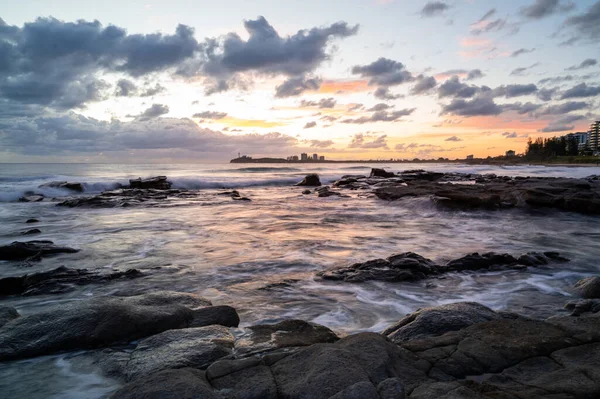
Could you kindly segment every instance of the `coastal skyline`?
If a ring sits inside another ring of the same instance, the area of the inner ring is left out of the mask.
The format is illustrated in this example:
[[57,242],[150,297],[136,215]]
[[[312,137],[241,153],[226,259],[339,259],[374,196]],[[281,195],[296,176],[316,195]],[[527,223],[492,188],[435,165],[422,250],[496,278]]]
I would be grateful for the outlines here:
[[99,7],[62,0],[26,2],[4,9],[0,17],[0,162],[227,162],[239,152],[257,157],[318,152],[327,159],[454,158],[498,156],[509,150],[523,151],[529,138],[561,136],[571,132],[586,131],[592,121],[599,119],[600,69],[597,58],[600,35],[600,1],[531,0],[499,2],[475,0],[431,1],[367,0],[316,2],[228,1],[217,9],[205,2],[169,1],[126,2],[106,1]]

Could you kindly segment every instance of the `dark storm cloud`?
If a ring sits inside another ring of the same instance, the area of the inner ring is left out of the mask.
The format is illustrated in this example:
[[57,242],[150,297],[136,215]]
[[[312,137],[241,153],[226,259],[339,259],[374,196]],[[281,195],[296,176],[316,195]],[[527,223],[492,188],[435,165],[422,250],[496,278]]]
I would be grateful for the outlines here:
[[463,141],[462,139],[456,136],[452,136],[448,138],[443,141],[452,142],[458,142]]
[[157,83],[152,87],[148,87],[143,90],[140,94],[141,97],[149,97],[162,93],[166,91],[166,88],[158,83]]
[[566,20],[565,24],[575,29],[579,37],[583,37],[592,40],[600,38],[600,1],[597,1],[585,12],[571,17]]
[[468,117],[471,116],[481,116],[498,115],[503,111],[502,107],[495,103],[492,96],[488,94],[481,94],[471,100],[457,99],[453,99],[451,103],[442,107],[442,114],[451,114]]
[[536,93],[538,89],[535,84],[515,84],[513,85],[505,85],[495,88],[492,92],[494,96],[503,96],[507,98],[511,98],[521,96],[530,95]]
[[432,17],[440,15],[451,7],[449,5],[443,2],[437,1],[433,1],[427,3],[422,9],[420,13],[422,17]]
[[147,109],[139,115],[139,119],[143,121],[158,117],[169,113],[169,108],[167,105],[161,104],[153,104],[152,106]]
[[306,78],[303,76],[298,77],[289,78],[280,85],[276,87],[275,97],[279,98],[283,98],[295,96],[299,96],[301,94],[306,91],[313,91],[318,90],[322,82],[321,79],[315,78]]
[[522,48],[515,51],[511,54],[511,57],[517,57],[521,55],[534,52],[537,49],[533,48],[530,49]]
[[436,87],[437,83],[436,79],[434,77],[430,77],[422,75],[417,76],[417,82],[410,92],[415,95],[420,94],[426,93],[432,89]]
[[520,13],[525,17],[533,19],[540,19],[551,15],[555,13],[561,12],[565,12],[573,9],[574,5],[573,3],[567,3],[561,4],[560,0],[536,0],[529,6],[525,7],[521,9]]
[[390,112],[384,111],[380,111],[374,112],[371,116],[367,117],[364,116],[362,117],[351,119],[352,118],[345,119],[340,122],[350,124],[362,124],[376,122],[391,122],[396,121],[405,116],[411,115],[417,108],[412,108],[410,109],[404,109]]
[[317,126],[317,123],[313,121],[306,123],[304,127],[302,128],[306,129],[313,128]]
[[600,95],[600,86],[589,86],[584,82],[573,87],[563,92],[561,99],[578,98],[592,97]]
[[539,99],[543,101],[551,101],[553,97],[557,91],[557,88],[553,88],[551,89],[539,89],[536,94]]
[[392,100],[397,99],[403,97],[400,95],[395,95],[391,93],[387,87],[380,87],[376,89],[374,93],[374,97],[379,99],[382,100]]
[[334,98],[330,97],[331,98],[325,98],[321,99],[318,101],[313,101],[301,100],[300,106],[303,107],[317,107],[323,109],[329,109],[334,108],[337,102]]
[[203,43],[202,60],[199,73],[218,79],[228,79],[237,73],[252,72],[268,75],[280,74],[292,77],[297,77],[313,71],[324,61],[328,59],[327,44],[334,38],[343,38],[355,35],[358,31],[358,25],[350,26],[345,22],[339,22],[326,27],[313,28],[309,30],[300,30],[296,34],[286,37],[281,37],[275,29],[264,17],[260,16],[255,20],[244,20],[244,26],[249,36],[247,40],[242,39],[238,34],[232,32],[219,39],[208,39]]
[[469,98],[475,95],[480,89],[476,86],[467,84],[460,82],[459,77],[455,75],[439,86],[438,91],[438,95],[440,98],[449,97],[465,98]]
[[404,65],[400,62],[382,57],[370,64],[361,66],[354,66],[352,69],[352,73],[369,79],[368,85],[387,87],[397,85],[414,80],[413,79],[412,74],[405,69]]
[[572,71],[579,70],[587,68],[594,66],[596,66],[598,63],[596,59],[587,59],[577,65],[572,66],[566,69],[567,70]]
[[370,134],[357,133],[352,137],[351,141],[348,146],[349,148],[372,149],[377,149],[381,148],[384,149],[388,149],[387,139],[387,135],[381,135],[375,138],[371,138]]
[[588,108],[589,104],[585,102],[569,101],[561,104],[548,106],[541,111],[540,115],[560,115]]
[[204,112],[197,113],[193,115],[194,118],[198,118],[207,119],[217,120],[225,118],[228,114],[225,112],[211,111],[202,111]]

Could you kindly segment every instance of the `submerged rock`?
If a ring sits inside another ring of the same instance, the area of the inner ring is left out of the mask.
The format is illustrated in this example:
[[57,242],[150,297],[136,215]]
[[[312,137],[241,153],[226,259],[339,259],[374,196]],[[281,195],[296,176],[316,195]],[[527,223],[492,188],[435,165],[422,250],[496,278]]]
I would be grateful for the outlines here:
[[[0,328],[0,361],[45,355],[61,351],[102,347],[118,343],[122,343],[160,333],[167,330],[216,324],[220,323],[226,326],[237,326],[239,318],[224,321],[210,310],[210,302],[193,294],[170,292],[157,292],[149,294],[127,297],[100,297],[61,304],[49,310],[26,315],[10,321]],[[206,312],[216,317],[206,318]]]
[[79,250],[68,247],[55,246],[52,241],[46,240],[38,240],[36,241],[32,241],[22,242],[16,241],[8,245],[0,246],[0,260],[23,260],[34,257],[41,257],[54,254],[63,253],[77,253]]
[[39,221],[39,220],[35,218],[31,218],[29,219],[24,223],[30,224],[33,223],[38,223]]
[[58,181],[54,181],[52,182],[46,183],[39,186],[39,188],[55,188],[64,189],[77,192],[82,192],[84,191],[84,187],[82,183],[74,182]]
[[27,195],[19,198],[19,202],[39,202],[43,201],[45,197],[42,195],[37,195],[31,194],[33,195]]
[[31,235],[40,234],[41,232],[41,230],[37,229],[31,229],[23,232],[21,232],[21,235],[25,236],[27,235]]
[[321,183],[318,174],[313,173],[306,175],[306,176],[302,181],[296,184],[296,186],[311,186],[316,187],[321,186]]
[[15,295],[35,295],[64,293],[72,290],[74,285],[84,285],[109,281],[125,278],[128,279],[140,277],[144,274],[136,269],[131,269],[124,272],[117,271],[110,273],[101,273],[84,269],[73,269],[62,266],[52,270],[14,277],[0,278],[0,296]]
[[575,289],[583,298],[590,299],[600,299],[600,277],[596,276],[591,276],[593,277],[589,277],[579,280],[575,285]]
[[130,185],[129,188],[134,189],[147,189],[164,190],[168,190],[172,187],[172,183],[168,181],[166,176],[158,176],[150,178],[142,179],[141,177],[137,179],[130,179],[129,181]]

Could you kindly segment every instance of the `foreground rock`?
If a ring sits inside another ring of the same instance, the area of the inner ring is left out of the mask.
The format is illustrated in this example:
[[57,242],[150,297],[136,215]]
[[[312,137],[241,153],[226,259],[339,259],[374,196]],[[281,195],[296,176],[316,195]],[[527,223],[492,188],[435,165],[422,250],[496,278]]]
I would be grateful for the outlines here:
[[164,190],[168,190],[172,187],[172,183],[168,181],[166,176],[158,176],[150,178],[144,179],[140,178],[136,179],[130,179],[129,181],[130,185],[129,188],[134,189],[147,189]]
[[171,292],[156,292],[156,293],[127,297],[101,297],[63,304],[49,310],[20,317],[10,321],[0,328],[0,361],[45,355],[61,351],[101,347],[117,343],[122,343],[160,333],[167,330],[218,324],[229,326],[238,326],[239,318],[235,310],[229,307],[221,306],[217,313],[213,310],[209,301],[191,294]]
[[24,295],[28,296],[35,295],[64,293],[73,290],[75,285],[86,285],[96,283],[106,282],[119,279],[130,279],[140,277],[144,274],[136,269],[131,269],[124,272],[116,271],[109,273],[101,273],[84,269],[73,269],[62,266],[52,270],[14,277],[0,278],[0,296],[17,295]]
[[22,260],[34,258],[39,258],[53,254],[66,253],[77,253],[79,250],[68,247],[63,247],[55,245],[52,241],[44,240],[38,240],[36,241],[32,241],[22,242],[16,241],[8,245],[0,246],[0,260]]
[[164,204],[167,199],[174,198],[189,198],[196,195],[186,190],[168,189],[116,189],[118,190],[106,191],[97,195],[85,197],[76,197],[67,199],[57,204],[57,206],[74,207],[103,208],[115,208],[119,207],[144,206],[149,207]]
[[395,173],[384,171],[386,170],[378,168],[374,168],[371,170],[370,177],[381,177],[386,178],[391,177],[395,177],[396,175]]
[[309,174],[300,182],[295,185],[297,186],[311,186],[316,187],[321,186],[321,183],[318,174]]
[[581,280],[576,283],[575,286],[576,291],[584,298],[589,299],[600,299],[600,277],[596,276],[588,277]]
[[41,188],[55,188],[68,190],[78,192],[82,192],[84,191],[84,187],[82,183],[74,182],[58,181],[54,181],[52,182],[43,184],[38,187]]
[[492,252],[482,254],[476,253],[470,254],[458,259],[449,261],[446,265],[439,265],[429,259],[411,252],[394,255],[386,259],[377,259],[361,263],[354,264],[348,267],[320,272],[316,274],[326,280],[337,280],[349,282],[362,282],[371,280],[392,282],[407,281],[414,281],[449,272],[466,271],[514,269],[521,269],[530,266],[540,266],[555,262],[565,262],[569,260],[562,257],[556,252],[546,252],[542,253],[532,252],[516,258],[509,254],[499,254]]

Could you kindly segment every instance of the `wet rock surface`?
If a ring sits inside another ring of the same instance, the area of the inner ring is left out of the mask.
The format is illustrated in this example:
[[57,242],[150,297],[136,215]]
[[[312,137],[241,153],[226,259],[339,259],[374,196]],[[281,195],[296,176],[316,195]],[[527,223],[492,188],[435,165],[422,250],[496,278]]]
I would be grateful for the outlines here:
[[193,197],[196,195],[186,190],[170,189],[116,189],[118,190],[105,191],[100,194],[91,196],[69,198],[58,203],[57,206],[74,207],[103,208],[111,208],[137,206],[154,206],[162,203],[171,198],[186,198]]
[[309,174],[300,182],[295,185],[298,186],[311,186],[316,187],[321,186],[321,182],[319,178],[318,174],[312,173],[314,174]]
[[355,264],[348,267],[318,272],[317,276],[327,280],[334,280],[350,282],[361,282],[373,280],[394,282],[419,280],[449,272],[513,269],[521,269],[531,266],[539,266],[554,263],[567,262],[567,259],[554,252],[546,252],[542,253],[532,252],[522,255],[518,259],[509,254],[500,254],[492,252],[481,254],[475,253],[450,261],[444,265],[439,265],[429,259],[411,252],[391,256],[386,259],[377,259]]
[[39,186],[39,188],[53,188],[64,189],[76,192],[82,192],[84,191],[84,187],[82,183],[74,182],[58,181],[54,181],[52,182],[46,183]]
[[141,177],[137,179],[129,179],[129,189],[144,189],[165,190],[169,190],[173,184],[164,176],[150,177],[152,178],[142,179]]
[[0,260],[24,260],[34,258],[39,258],[50,255],[64,253],[77,253],[79,250],[68,247],[64,247],[56,245],[51,241],[47,240],[35,240],[23,242],[16,241],[7,245],[0,246]]
[[600,277],[596,276],[591,276],[593,277],[588,277],[583,279],[579,281],[575,284],[575,289],[583,298],[590,299],[600,299]]
[[125,271],[115,271],[108,273],[101,273],[84,269],[73,269],[62,266],[52,270],[19,276],[13,277],[0,278],[0,296],[17,295],[24,295],[29,296],[33,295],[56,294],[68,292],[72,290],[75,285],[84,285],[107,282],[119,279],[130,279],[143,276],[142,272],[136,269],[132,269]]

